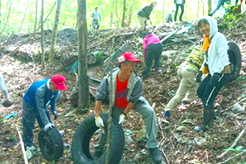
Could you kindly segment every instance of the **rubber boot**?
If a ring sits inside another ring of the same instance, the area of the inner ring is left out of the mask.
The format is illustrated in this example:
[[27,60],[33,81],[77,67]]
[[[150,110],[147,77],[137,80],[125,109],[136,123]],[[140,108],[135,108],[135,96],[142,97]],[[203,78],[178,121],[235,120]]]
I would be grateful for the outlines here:
[[143,72],[143,79],[144,79],[150,76],[150,67],[145,67],[144,71]]
[[205,131],[209,129],[210,126],[211,128],[211,123],[213,119],[214,115],[214,110],[205,110],[204,108],[203,121],[203,122],[201,126],[197,126],[193,129],[196,131]]

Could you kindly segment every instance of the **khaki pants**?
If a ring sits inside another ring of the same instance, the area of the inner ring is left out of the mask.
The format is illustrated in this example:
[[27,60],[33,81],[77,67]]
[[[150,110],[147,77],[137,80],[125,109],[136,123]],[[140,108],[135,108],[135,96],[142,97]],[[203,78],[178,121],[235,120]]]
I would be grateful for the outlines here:
[[144,17],[138,16],[138,19],[140,24],[141,30],[144,30],[146,26],[145,22],[148,20],[146,17]]
[[195,97],[198,86],[198,84],[195,80],[196,76],[196,73],[188,66],[183,66],[181,65],[178,70],[177,72],[178,76],[181,80],[179,86],[179,87],[174,97],[170,100],[165,109],[165,111],[167,111],[171,112],[175,110],[182,100],[183,99],[184,99],[189,102],[191,102],[194,98]]

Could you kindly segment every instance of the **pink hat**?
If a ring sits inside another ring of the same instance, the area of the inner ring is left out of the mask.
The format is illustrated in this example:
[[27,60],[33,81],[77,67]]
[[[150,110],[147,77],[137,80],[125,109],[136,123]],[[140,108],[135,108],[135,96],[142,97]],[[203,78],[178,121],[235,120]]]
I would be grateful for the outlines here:
[[66,90],[67,88],[65,82],[66,84],[66,78],[64,76],[60,75],[55,75],[51,77],[51,81],[55,86],[58,90]]
[[120,64],[124,61],[129,61],[139,63],[141,62],[141,60],[136,58],[132,52],[126,52],[122,54],[121,54],[119,58],[118,59],[118,63]]

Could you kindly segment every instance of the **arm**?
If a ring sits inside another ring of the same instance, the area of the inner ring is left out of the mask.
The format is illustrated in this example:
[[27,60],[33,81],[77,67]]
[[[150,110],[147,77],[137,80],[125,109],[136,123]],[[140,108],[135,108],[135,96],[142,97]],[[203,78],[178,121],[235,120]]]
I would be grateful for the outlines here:
[[100,115],[100,111],[102,103],[102,101],[96,100],[95,105],[95,109],[94,107],[95,113],[95,117],[99,117]]
[[50,123],[50,122],[45,112],[47,110],[44,107],[44,99],[45,91],[44,87],[41,86],[37,91],[36,95],[35,96],[36,105],[37,111],[40,117],[43,124],[45,125],[49,123]]

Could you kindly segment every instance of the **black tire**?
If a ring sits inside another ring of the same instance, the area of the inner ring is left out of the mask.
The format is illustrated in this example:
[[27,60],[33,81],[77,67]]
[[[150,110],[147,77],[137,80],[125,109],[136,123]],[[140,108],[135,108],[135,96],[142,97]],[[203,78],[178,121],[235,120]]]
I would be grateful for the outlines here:
[[39,132],[38,137],[38,141],[40,149],[45,159],[49,161],[54,160],[58,160],[63,154],[64,146],[61,134],[60,135],[59,131],[54,127],[45,132],[43,129]]
[[228,50],[229,59],[233,68],[232,69],[233,72],[232,73],[231,78],[230,76],[230,81],[233,81],[234,80],[239,76],[242,64],[241,55],[240,49],[239,48],[237,44],[233,42],[229,41],[231,42],[228,42],[229,49]]
[[[73,137],[71,150],[72,158],[73,162],[76,164],[101,164],[105,163],[105,155],[106,151],[103,151],[103,153],[99,158],[95,159],[94,159],[90,153],[90,141],[93,135],[98,129],[98,128],[95,124],[95,118],[94,120],[95,114],[88,116],[77,128]],[[116,164],[120,162],[122,156],[125,143],[124,132],[121,125],[117,122],[113,120],[112,119],[111,132],[111,140],[110,144],[109,161],[110,164]],[[108,116],[105,114],[101,114],[101,119],[102,117],[104,124],[106,133],[107,135],[107,124]]]

